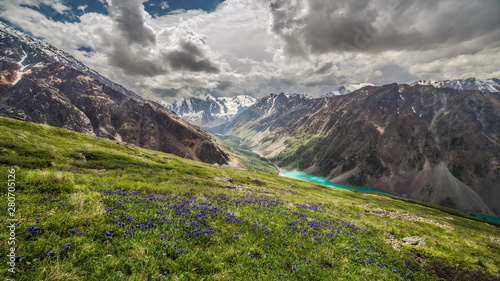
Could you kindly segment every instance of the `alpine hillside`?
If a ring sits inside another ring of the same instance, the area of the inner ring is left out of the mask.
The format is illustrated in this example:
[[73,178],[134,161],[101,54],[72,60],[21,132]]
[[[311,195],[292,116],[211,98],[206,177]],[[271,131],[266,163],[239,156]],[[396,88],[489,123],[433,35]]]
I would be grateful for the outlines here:
[[144,99],[132,92],[100,75],[83,64],[70,55],[40,40],[31,37],[3,23],[0,23],[0,115],[68,129],[91,135],[129,143],[146,148],[170,153],[183,157],[210,163],[226,164],[229,159],[227,154],[217,146],[209,134],[179,118],[175,113],[156,103]]
[[326,178],[335,183],[361,187],[369,187],[398,195],[441,205],[472,213],[500,215],[500,168],[499,164],[500,146],[500,93],[469,91],[420,85],[405,85],[391,84],[379,87],[366,87],[347,95],[308,99],[301,96],[271,95],[262,99],[233,120],[214,129],[216,132],[240,138],[243,144],[253,147],[280,167],[291,170],[297,170]]
[[239,95],[231,97],[214,97],[209,94],[205,94],[204,98],[192,98],[176,101],[172,104],[163,103],[165,106],[173,111],[186,120],[201,127],[212,127],[229,121],[248,108],[256,102],[256,99],[247,95]]

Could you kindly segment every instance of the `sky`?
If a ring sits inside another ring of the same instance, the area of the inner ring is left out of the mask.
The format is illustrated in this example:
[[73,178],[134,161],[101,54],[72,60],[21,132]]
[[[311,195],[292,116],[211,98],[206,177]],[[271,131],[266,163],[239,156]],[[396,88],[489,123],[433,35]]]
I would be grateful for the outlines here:
[[500,0],[494,0],[219,0],[1,0],[0,5],[0,20],[19,28],[69,53],[103,75],[149,99],[169,102],[186,97],[199,96],[209,93],[215,96],[231,96],[245,94],[260,97],[273,93],[300,93],[318,96],[346,85],[366,82],[381,85],[395,82],[406,83],[422,79],[500,78]]

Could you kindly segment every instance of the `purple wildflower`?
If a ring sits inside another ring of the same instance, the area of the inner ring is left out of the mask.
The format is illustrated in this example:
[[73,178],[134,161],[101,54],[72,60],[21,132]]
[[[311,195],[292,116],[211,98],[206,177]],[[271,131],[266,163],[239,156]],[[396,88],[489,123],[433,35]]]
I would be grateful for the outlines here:
[[29,227],[28,226],[27,231],[32,235],[33,235],[37,233],[38,231],[39,229],[40,231],[40,227],[38,227],[33,225]]
[[51,257],[55,255],[56,251],[57,250],[51,250],[53,251],[49,251],[47,254],[47,256]]
[[63,246],[68,249],[72,244],[73,243],[67,243]]

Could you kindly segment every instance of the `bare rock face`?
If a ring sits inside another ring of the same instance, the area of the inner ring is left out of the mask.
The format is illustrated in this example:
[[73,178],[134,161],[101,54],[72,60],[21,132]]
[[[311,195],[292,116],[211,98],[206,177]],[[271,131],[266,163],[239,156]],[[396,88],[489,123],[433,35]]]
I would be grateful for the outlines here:
[[335,96],[316,99],[302,99],[296,96],[287,97],[283,95],[277,98],[272,109],[266,99],[262,99],[230,122],[219,127],[217,132],[239,137],[243,143],[254,147],[282,168],[301,171],[326,178],[335,183],[376,189],[406,197],[437,204],[467,212],[495,215],[500,215],[500,95],[494,92],[468,91],[422,85],[405,85],[392,84],[379,87],[366,87],[345,96]]
[[0,22],[0,115],[64,128],[91,135],[134,144],[141,147],[171,153],[186,158],[210,163],[227,164],[229,156],[217,146],[208,133],[187,123],[171,111],[155,103],[146,100],[101,76],[69,55],[43,42],[23,34]]

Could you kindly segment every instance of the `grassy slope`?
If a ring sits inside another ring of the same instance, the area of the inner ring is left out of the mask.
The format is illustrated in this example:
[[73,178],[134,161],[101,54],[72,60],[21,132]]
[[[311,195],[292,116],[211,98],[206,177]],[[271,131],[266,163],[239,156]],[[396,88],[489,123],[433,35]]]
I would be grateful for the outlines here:
[[250,170],[255,171],[273,174],[278,174],[279,172],[277,168],[267,161],[267,160],[251,150],[251,148],[242,144],[234,138],[227,136],[223,136],[219,135],[215,137],[220,141],[223,148],[236,158],[244,165]]
[[[0,275],[14,277],[18,280],[155,280],[278,280],[355,280],[440,280],[439,276],[456,280],[488,280],[500,276],[500,226],[474,219],[449,210],[389,196],[333,189],[314,184],[262,173],[217,167],[131,146],[124,145],[60,129],[0,117],[0,176],[5,187],[9,167],[16,167],[16,203],[16,255],[24,255],[17,264],[15,276],[7,272],[7,257],[3,254]],[[424,239],[428,246],[401,245],[400,251],[391,247],[388,238],[397,241],[410,236],[418,236]],[[0,229],[0,241],[6,241],[9,234],[6,227]],[[2,188],[3,201],[7,203],[6,188]],[[230,177],[232,182],[222,181],[216,177]],[[7,243],[2,242],[2,252],[8,252]],[[4,222],[8,217],[2,211]]]

